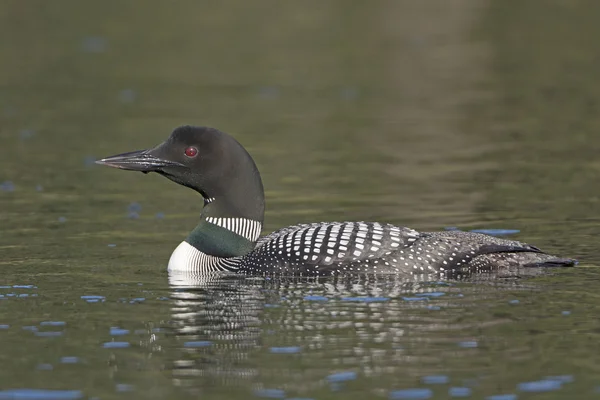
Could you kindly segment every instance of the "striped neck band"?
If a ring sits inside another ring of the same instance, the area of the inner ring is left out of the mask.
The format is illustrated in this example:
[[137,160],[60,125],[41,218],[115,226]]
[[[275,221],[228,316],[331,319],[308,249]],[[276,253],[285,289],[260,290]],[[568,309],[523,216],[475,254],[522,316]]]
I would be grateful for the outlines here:
[[206,217],[206,221],[210,223],[229,230],[253,242],[257,240],[260,235],[262,227],[261,223],[257,221],[239,217],[224,218],[220,217]]

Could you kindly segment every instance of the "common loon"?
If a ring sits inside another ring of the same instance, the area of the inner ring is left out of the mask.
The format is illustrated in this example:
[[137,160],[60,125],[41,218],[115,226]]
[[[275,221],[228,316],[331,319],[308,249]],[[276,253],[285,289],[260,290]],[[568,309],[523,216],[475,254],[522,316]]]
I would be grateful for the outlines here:
[[206,273],[225,271],[255,274],[279,272],[284,273],[315,275],[328,275],[340,273],[369,273],[426,274],[454,272],[481,272],[501,268],[547,266],[572,266],[576,260],[555,257],[527,244],[476,233],[458,231],[420,232],[409,228],[374,222],[326,222],[294,225],[280,229],[264,237],[260,237],[265,209],[263,183],[254,161],[244,148],[231,136],[214,128],[183,126],[175,129],[166,141],[151,149],[125,153],[98,160],[98,164],[127,170],[158,173],[177,183],[199,192],[205,201],[198,225],[173,252],[168,263],[168,270],[193,273]]

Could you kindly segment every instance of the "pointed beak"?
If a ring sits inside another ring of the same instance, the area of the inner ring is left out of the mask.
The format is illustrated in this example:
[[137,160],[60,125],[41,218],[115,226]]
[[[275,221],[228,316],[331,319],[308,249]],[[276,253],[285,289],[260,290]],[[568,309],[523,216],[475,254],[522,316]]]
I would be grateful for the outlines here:
[[176,162],[160,158],[152,154],[150,150],[140,150],[107,157],[96,161],[96,164],[105,165],[110,167],[133,171],[150,172],[157,171],[165,167],[182,167],[185,165]]

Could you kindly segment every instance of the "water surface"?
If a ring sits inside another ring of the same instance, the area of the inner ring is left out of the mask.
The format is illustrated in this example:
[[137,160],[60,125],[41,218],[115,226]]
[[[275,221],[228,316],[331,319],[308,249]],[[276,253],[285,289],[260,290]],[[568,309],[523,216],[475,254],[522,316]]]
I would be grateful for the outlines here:
[[[0,80],[0,260],[0,398],[81,398],[232,399],[263,398],[350,399],[483,398],[496,395],[515,395],[507,398],[591,398],[598,390],[600,285],[597,248],[599,204],[598,170],[600,84],[597,71],[599,5],[590,1],[547,3],[542,10],[534,1],[380,2],[350,5],[346,0],[287,4],[272,1],[217,3],[188,1],[178,3],[119,1],[96,4],[7,1],[0,14],[2,69]],[[268,202],[264,233],[289,224],[327,220],[374,220],[429,230],[446,228],[519,230],[512,237],[582,261],[579,267],[536,277],[504,278],[489,275],[457,282],[402,281],[393,277],[361,276],[320,279],[245,277],[169,277],[165,266],[171,252],[198,220],[202,197],[159,176],[118,171],[93,165],[95,158],[156,145],[176,126],[187,123],[215,126],[234,135],[252,153],[262,174]]]

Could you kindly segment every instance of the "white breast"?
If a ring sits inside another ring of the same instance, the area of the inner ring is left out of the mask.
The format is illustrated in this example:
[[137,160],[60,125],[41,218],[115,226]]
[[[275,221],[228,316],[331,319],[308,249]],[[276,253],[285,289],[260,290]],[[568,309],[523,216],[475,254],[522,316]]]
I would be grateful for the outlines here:
[[183,240],[173,252],[168,263],[168,270],[174,272],[192,272],[201,274],[222,271],[235,271],[239,262],[239,258],[223,258],[209,255],[202,252]]

